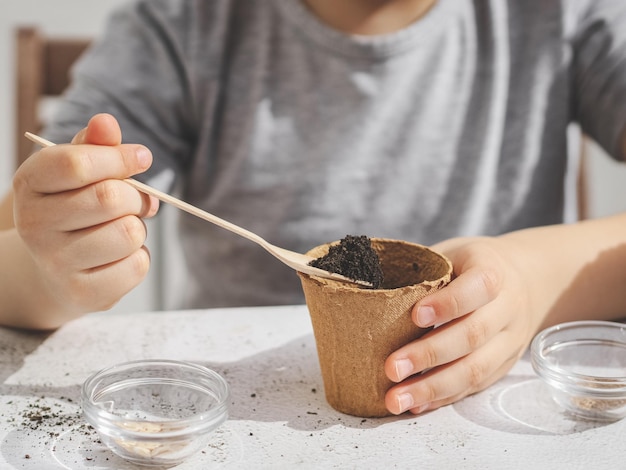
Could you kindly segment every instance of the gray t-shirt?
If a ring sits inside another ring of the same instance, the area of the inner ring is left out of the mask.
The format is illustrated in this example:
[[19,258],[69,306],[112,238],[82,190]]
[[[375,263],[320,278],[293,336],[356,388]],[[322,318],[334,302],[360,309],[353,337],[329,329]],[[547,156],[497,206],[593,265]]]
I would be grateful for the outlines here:
[[[440,0],[424,18],[398,33],[375,37],[348,36],[321,23],[299,0],[141,0],[131,2],[112,17],[107,30],[75,70],[74,82],[46,136],[57,142],[67,141],[96,112],[110,112],[120,120],[125,141],[147,144],[155,154],[154,166],[144,179],[164,189],[180,188],[181,198],[259,234],[272,243],[301,252],[349,234],[404,239],[426,244],[461,235],[494,235],[526,227],[563,222],[566,199],[573,197],[572,179],[565,176],[573,161],[568,156],[567,127],[575,121],[616,158],[623,158],[620,142],[626,123],[626,1],[604,0]],[[297,276],[255,244],[198,219],[183,214],[179,232],[191,274],[186,307],[300,303],[303,299]]]

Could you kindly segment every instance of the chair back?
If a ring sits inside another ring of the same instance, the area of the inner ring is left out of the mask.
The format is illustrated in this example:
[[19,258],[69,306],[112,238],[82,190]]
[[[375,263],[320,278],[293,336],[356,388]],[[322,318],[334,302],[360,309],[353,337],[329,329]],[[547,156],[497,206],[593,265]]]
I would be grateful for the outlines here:
[[36,27],[18,27],[15,32],[16,62],[16,149],[15,169],[32,153],[33,144],[24,138],[24,132],[38,133],[41,128],[41,103],[44,98],[59,96],[69,84],[69,72],[74,62],[87,48],[91,41],[83,38],[72,38],[50,37],[43,35]]

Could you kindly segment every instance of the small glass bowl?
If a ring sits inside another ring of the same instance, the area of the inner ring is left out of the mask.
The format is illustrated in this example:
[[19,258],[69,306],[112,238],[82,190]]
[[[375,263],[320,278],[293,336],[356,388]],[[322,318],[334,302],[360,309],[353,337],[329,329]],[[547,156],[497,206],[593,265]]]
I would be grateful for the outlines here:
[[84,382],[81,394],[83,414],[86,420],[98,433],[103,443],[119,456],[134,463],[152,466],[170,466],[178,464],[207,445],[211,433],[228,418],[229,388],[227,382],[217,373],[205,367],[189,363],[165,360],[127,362],[104,369],[94,374]]
[[561,324],[545,329],[534,338],[531,344],[531,363],[536,373],[549,387],[553,400],[568,412],[580,418],[601,421],[616,421],[626,416],[626,324],[603,321],[578,321]]

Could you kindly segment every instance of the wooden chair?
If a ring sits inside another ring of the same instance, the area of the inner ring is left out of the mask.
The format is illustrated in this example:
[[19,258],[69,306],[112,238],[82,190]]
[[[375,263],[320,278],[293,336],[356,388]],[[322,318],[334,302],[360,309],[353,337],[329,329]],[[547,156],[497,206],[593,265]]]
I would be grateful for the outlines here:
[[16,151],[15,169],[32,153],[33,144],[23,137],[25,132],[37,132],[41,129],[40,106],[42,99],[60,95],[69,83],[69,70],[74,62],[84,51],[90,43],[90,39],[76,38],[55,38],[44,36],[36,27],[18,27],[15,33],[16,59]]

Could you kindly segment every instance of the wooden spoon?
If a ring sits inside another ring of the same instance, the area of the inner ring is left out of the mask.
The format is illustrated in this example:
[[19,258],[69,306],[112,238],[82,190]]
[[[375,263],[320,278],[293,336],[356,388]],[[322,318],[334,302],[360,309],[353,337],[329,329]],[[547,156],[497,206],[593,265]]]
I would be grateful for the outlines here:
[[[314,258],[309,256],[272,245],[260,236],[234,224],[160,191],[136,180],[128,178],[123,180],[143,193],[153,196],[162,201],[209,222],[221,227],[245,238],[259,245],[282,262],[297,271],[311,275],[336,280],[354,283],[365,286],[371,287],[371,283],[360,280],[351,279],[339,274],[323,270],[309,265]],[[28,132],[24,135],[33,142],[43,147],[50,147],[56,144],[36,135]]]

